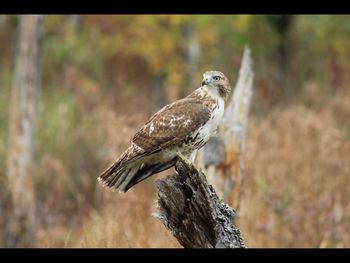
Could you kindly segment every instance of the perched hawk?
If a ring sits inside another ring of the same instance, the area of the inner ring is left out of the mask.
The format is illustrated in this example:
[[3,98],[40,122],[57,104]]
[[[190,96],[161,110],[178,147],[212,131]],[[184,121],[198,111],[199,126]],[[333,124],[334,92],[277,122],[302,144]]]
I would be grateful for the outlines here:
[[98,180],[105,186],[125,192],[133,186],[154,174],[158,173],[174,166],[179,153],[193,162],[196,154],[197,150],[204,146],[209,139],[215,132],[222,118],[224,111],[224,103],[228,96],[231,90],[229,82],[223,73],[216,71],[209,71],[203,74],[202,86],[183,99],[178,100],[165,106],[151,117],[139,131],[135,134],[129,147],[112,165],[99,176]]

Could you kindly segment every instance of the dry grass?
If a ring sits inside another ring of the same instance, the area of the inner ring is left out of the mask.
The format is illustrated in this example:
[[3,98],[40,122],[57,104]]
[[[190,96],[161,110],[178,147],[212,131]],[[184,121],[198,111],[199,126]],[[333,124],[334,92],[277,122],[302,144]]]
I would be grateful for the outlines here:
[[156,193],[152,188],[153,184],[148,184],[149,187],[139,187],[132,190],[126,195],[118,195],[115,193],[107,193],[107,197],[103,204],[107,204],[100,211],[92,210],[87,221],[83,226],[83,231],[81,239],[75,245],[85,247],[175,247],[179,246],[174,238],[164,227],[161,222],[151,215],[156,212],[155,203]]
[[[250,116],[246,161],[246,177],[243,196],[237,222],[248,247],[350,247],[350,116],[349,91],[343,89],[331,97],[327,92],[320,93],[317,85],[311,83],[306,86],[297,101],[271,111],[265,116]],[[85,138],[84,144],[88,146],[80,165],[73,164],[60,152],[48,152],[40,156],[38,161],[39,195],[40,226],[37,233],[37,247],[180,247],[176,240],[152,214],[156,212],[155,203],[157,197],[155,183],[157,176],[148,180],[132,189],[126,194],[114,193],[95,184],[98,172],[108,166],[127,146],[133,134],[152,112],[129,104],[129,111],[121,111],[112,102],[98,103],[107,99],[99,96],[99,88],[92,83],[80,83],[79,93],[75,93],[76,103],[89,118],[94,120],[96,129],[90,130],[75,128],[77,147],[82,147],[81,138]],[[96,154],[91,157],[91,151]]]
[[52,228],[45,231],[39,231],[38,236],[38,247],[77,247],[90,248],[99,247],[108,248],[119,247],[123,248],[136,247],[180,247],[172,236],[164,227],[160,221],[152,216],[152,213],[156,212],[155,205],[156,192],[151,188],[153,181],[129,191],[127,195],[118,194],[114,192],[105,192],[99,209],[90,208],[88,213],[85,217],[83,223],[78,227],[69,228],[61,227]]
[[350,105],[344,98],[347,94],[342,94],[322,103],[318,110],[308,108],[299,103],[282,110],[276,110],[262,119],[251,118],[249,130],[247,156],[247,180],[244,187],[245,191],[240,213],[240,225],[247,244],[251,247],[346,247],[350,246],[350,188],[350,148],[349,127]]
[[[46,153],[39,159],[38,176],[43,189],[49,189],[50,195],[42,194],[43,200],[40,211],[42,224],[37,233],[37,247],[179,247],[176,241],[164,227],[159,220],[151,215],[156,212],[156,197],[155,182],[156,178],[152,178],[124,194],[113,192],[96,184],[98,173],[104,169],[127,148],[132,136],[142,123],[146,121],[150,111],[123,112],[118,110],[112,110],[110,104],[103,104],[95,106],[95,101],[102,98],[89,99],[89,107],[82,111],[90,113],[90,118],[94,118],[98,124],[94,137],[99,138],[103,137],[103,144],[99,145],[94,158],[90,156],[84,161],[85,165],[73,175],[71,170],[64,164],[64,159],[61,155],[57,156],[53,153]],[[89,97],[85,92],[90,92],[94,88],[86,89],[82,88],[75,96],[78,107],[86,107],[85,99]],[[89,170],[87,164],[94,159],[101,160],[99,164],[100,170],[88,175]],[[86,178],[77,183],[75,178]],[[78,143],[75,147],[82,147]]]

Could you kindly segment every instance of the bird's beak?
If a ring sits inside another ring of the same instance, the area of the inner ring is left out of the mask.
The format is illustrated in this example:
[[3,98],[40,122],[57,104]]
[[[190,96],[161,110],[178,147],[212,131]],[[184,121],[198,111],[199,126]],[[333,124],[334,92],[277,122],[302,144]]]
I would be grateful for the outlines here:
[[202,86],[207,85],[209,83],[209,79],[208,78],[204,78],[202,81]]

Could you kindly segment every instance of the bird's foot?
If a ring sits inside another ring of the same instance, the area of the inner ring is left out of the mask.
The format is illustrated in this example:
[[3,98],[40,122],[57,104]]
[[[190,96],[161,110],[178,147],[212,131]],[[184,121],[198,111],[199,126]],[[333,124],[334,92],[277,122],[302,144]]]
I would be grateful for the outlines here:
[[179,151],[177,154],[177,161],[175,167],[176,170],[180,169],[182,170],[186,169],[187,170],[198,170],[195,167],[193,162],[191,161],[181,153]]
[[187,157],[182,154],[182,153],[179,152],[177,153],[178,161],[182,161],[189,165],[192,165],[192,163]]

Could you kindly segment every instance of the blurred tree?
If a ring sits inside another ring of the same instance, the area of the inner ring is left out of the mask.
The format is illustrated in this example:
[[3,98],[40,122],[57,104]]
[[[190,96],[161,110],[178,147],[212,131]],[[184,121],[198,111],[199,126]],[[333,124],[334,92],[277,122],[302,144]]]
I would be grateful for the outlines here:
[[0,28],[2,31],[5,27],[9,17],[8,15],[0,15]]
[[295,22],[296,34],[295,42],[299,45],[298,50],[299,54],[296,64],[304,66],[300,69],[298,67],[295,75],[301,83],[312,78],[314,78],[324,86],[333,90],[340,87],[348,87],[347,80],[350,74],[348,74],[350,63],[350,49],[348,48],[350,39],[350,20],[348,15],[340,15],[334,16],[330,15],[314,16],[299,16]]
[[193,87],[193,81],[194,75],[198,68],[199,51],[200,51],[199,43],[197,35],[194,27],[193,22],[186,21],[182,26],[182,41],[184,45],[182,52],[183,62],[185,66],[185,71],[184,84],[180,90],[179,95],[180,98],[184,97],[189,94]]
[[[172,16],[164,15],[158,16],[141,16],[131,17],[127,21],[118,17],[114,17],[117,26],[113,27],[107,27],[107,22],[103,28],[110,34],[104,36],[100,43],[102,44],[105,51],[110,45],[117,54],[119,61],[126,55],[130,58],[135,58],[139,61],[142,61],[146,67],[142,74],[147,74],[151,77],[152,81],[147,85],[152,93],[154,99],[154,103],[159,107],[170,101],[175,100],[188,94],[189,88],[193,89],[191,83],[192,75],[196,70],[196,66],[199,56],[199,41],[192,16],[176,15]],[[116,27],[119,33],[115,34]],[[123,70],[121,66],[119,70]],[[108,38],[108,44],[106,43]]]
[[38,100],[40,87],[41,73],[40,63],[41,57],[41,34],[43,17],[36,15],[26,15],[19,18],[19,32],[17,42],[17,51],[15,65],[15,84],[12,90],[12,108],[10,120],[10,144],[8,168],[8,186],[11,194],[12,208],[12,213],[8,222],[6,244],[9,247],[32,247],[35,243],[35,207],[33,183],[34,157],[34,135],[38,109]]
[[244,178],[245,168],[244,159],[246,139],[248,123],[248,118],[253,90],[253,85],[254,73],[252,67],[253,62],[250,53],[250,48],[245,47],[238,79],[231,96],[231,100],[226,107],[222,122],[219,127],[219,131],[217,135],[211,138],[208,142],[199,152],[199,165],[204,169],[209,181],[213,185],[217,192],[218,196],[238,211],[242,194],[242,189]]
[[287,74],[289,66],[290,54],[290,43],[291,39],[290,38],[290,34],[294,20],[295,16],[291,15],[271,15],[266,17],[268,22],[270,23],[272,27],[275,31],[277,35],[277,44],[276,51],[278,58],[278,69],[277,74],[278,74],[277,78],[278,84],[288,92],[287,84],[288,84],[287,78]]
[[81,15],[69,15],[70,22],[71,22],[75,33],[79,32],[81,29]]

